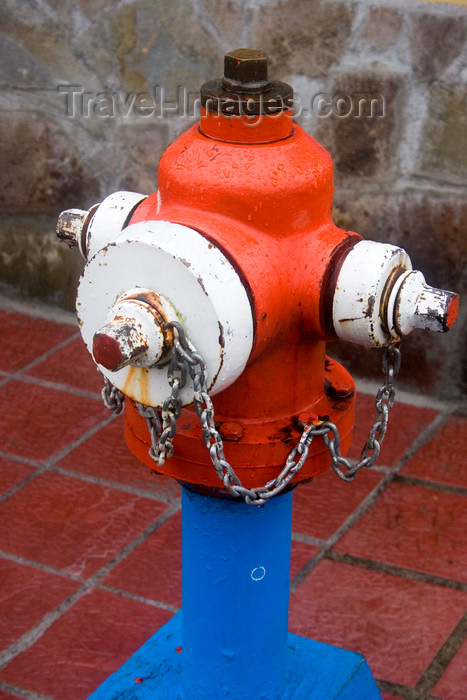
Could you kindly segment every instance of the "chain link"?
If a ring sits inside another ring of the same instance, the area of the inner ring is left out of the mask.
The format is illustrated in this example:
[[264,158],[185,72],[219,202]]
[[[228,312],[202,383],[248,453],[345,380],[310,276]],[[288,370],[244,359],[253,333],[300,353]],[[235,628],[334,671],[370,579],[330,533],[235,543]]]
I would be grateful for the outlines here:
[[104,377],[104,386],[101,392],[101,396],[104,404],[109,410],[112,410],[116,414],[118,414],[122,411],[125,397],[125,395],[111,383],[109,379],[99,371],[99,373]]
[[[360,469],[372,467],[378,458],[383,440],[387,430],[389,413],[395,398],[394,379],[400,368],[401,358],[400,350],[397,344],[390,345],[384,351],[382,365],[385,380],[376,396],[376,416],[358,463],[343,457],[340,448],[340,437],[337,426],[329,421],[315,421],[303,425],[303,432],[297,445],[292,448],[279,475],[260,488],[245,488],[225,457],[222,437],[215,424],[213,405],[207,389],[207,378],[205,361],[187,338],[180,324],[171,323],[174,334],[174,346],[168,371],[168,382],[172,391],[159,410],[137,402],[136,407],[141,416],[145,418],[151,437],[150,457],[162,468],[165,461],[173,455],[173,441],[176,431],[176,424],[182,408],[180,393],[186,383],[188,373],[193,382],[193,402],[201,424],[203,439],[218,477],[232,496],[244,499],[247,504],[262,506],[271,498],[282,492],[306,461],[312,441],[318,436],[322,437],[330,453],[332,470],[344,481],[353,481]],[[118,413],[122,410],[124,395],[106,379],[102,395],[105,405]]]
[[340,439],[337,426],[329,421],[322,424],[327,430],[323,439],[331,455],[331,465],[335,473],[344,481],[353,481],[361,468],[371,468],[376,462],[380,453],[381,445],[387,432],[389,413],[394,403],[395,398],[394,379],[400,368],[401,362],[401,353],[397,344],[387,346],[384,351],[382,363],[383,372],[385,377],[385,382],[378,391],[375,399],[376,409],[376,416],[368,438],[361,453],[360,460],[354,464],[348,459],[343,457],[340,451]]

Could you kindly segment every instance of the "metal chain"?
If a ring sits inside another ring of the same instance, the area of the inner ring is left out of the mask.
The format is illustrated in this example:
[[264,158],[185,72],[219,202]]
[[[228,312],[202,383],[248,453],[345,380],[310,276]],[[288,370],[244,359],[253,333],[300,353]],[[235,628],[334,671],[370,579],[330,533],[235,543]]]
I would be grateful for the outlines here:
[[[193,382],[193,397],[195,409],[200,419],[203,439],[216,472],[228,492],[235,497],[242,497],[248,505],[263,505],[272,497],[282,492],[306,461],[311,443],[315,437],[322,436],[331,456],[331,465],[335,473],[345,481],[353,481],[360,469],[373,467],[379,455],[381,445],[387,430],[389,412],[395,400],[394,379],[400,368],[401,356],[399,347],[395,344],[388,346],[384,351],[382,364],[385,381],[376,395],[376,417],[358,462],[354,463],[341,455],[338,427],[330,421],[315,421],[303,425],[303,432],[297,445],[293,447],[286,459],[284,466],[278,476],[261,487],[251,489],[244,487],[234,470],[225,457],[222,437],[214,422],[214,408],[208,392],[205,361],[187,338],[180,324],[171,323],[174,333],[174,347],[168,371],[168,382],[171,388],[171,394],[164,402],[161,410],[136,402],[137,410],[147,423],[152,443],[149,454],[159,467],[163,467],[165,461],[173,455],[173,441],[176,431],[176,424],[182,408],[180,393],[185,384],[188,372]],[[117,412],[121,411],[124,395],[105,378],[105,386],[102,393],[105,405]]]
[[387,432],[389,413],[395,401],[394,379],[401,367],[401,353],[397,343],[385,348],[382,363],[382,367],[385,378],[385,382],[378,391],[375,399],[376,409],[375,419],[367,440],[361,452],[360,460],[354,464],[348,459],[343,457],[340,451],[340,438],[336,424],[327,421],[321,425],[327,429],[323,439],[331,455],[331,465],[335,473],[344,481],[353,481],[360,469],[373,467],[380,453],[381,445]]
[[109,379],[98,370],[101,375],[104,379],[104,386],[101,392],[101,396],[105,406],[116,414],[118,414],[122,411],[124,403],[125,395],[111,383]]

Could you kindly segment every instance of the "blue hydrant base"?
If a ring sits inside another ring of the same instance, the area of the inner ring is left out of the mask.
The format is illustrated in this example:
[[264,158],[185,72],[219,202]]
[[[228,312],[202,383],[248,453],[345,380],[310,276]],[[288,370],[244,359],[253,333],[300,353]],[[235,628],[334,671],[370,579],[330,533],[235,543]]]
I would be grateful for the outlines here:
[[[308,639],[289,633],[289,653],[286,686],[280,700],[357,700],[382,700],[367,663],[362,655]],[[181,621],[182,611],[180,611],[151,638],[94,692],[87,700],[182,700],[181,679],[182,636]],[[268,673],[266,668],[261,671]]]

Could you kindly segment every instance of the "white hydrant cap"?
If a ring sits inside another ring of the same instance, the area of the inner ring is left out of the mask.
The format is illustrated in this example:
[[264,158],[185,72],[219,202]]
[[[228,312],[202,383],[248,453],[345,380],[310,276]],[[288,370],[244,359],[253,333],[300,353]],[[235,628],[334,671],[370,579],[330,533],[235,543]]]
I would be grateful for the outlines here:
[[405,335],[411,332],[414,328],[418,328],[446,333],[453,325],[458,315],[459,301],[458,295],[449,291],[437,289],[427,285],[423,274],[418,271],[413,271],[406,274],[398,290],[394,306],[394,322],[399,334]]
[[333,297],[332,312],[333,326],[338,338],[369,347],[383,347],[416,328],[445,332],[449,330],[457,318],[459,301],[457,295],[452,292],[433,288],[426,284],[423,274],[413,270],[409,256],[402,248],[372,241],[359,241],[345,258],[338,275]]
[[[168,363],[172,342],[165,335],[164,322],[178,322],[205,360],[209,392],[214,394],[233,383],[244,370],[253,345],[253,315],[248,291],[238,273],[219,247],[192,228],[164,221],[149,221],[132,224],[121,231],[111,212],[109,216],[112,226],[107,232],[110,242],[94,253],[88,260],[78,287],[77,312],[83,339],[104,374],[115,386],[132,399],[151,406],[161,406],[168,394]],[[193,380],[189,377],[180,394],[183,406],[193,402]],[[160,318],[152,315],[159,303]]]

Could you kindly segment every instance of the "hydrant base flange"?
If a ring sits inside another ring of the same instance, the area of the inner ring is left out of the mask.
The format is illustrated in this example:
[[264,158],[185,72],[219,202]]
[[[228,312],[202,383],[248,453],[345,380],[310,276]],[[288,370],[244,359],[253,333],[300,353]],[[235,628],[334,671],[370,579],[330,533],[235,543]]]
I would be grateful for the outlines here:
[[[369,666],[361,654],[311,640],[289,633],[288,640],[287,685],[280,700],[353,700],[357,697],[361,700],[381,700],[381,695],[372,676]],[[187,700],[181,688],[182,624],[182,611],[180,611],[152,637],[93,693],[89,696],[88,700],[106,700],[117,697],[123,700]]]

